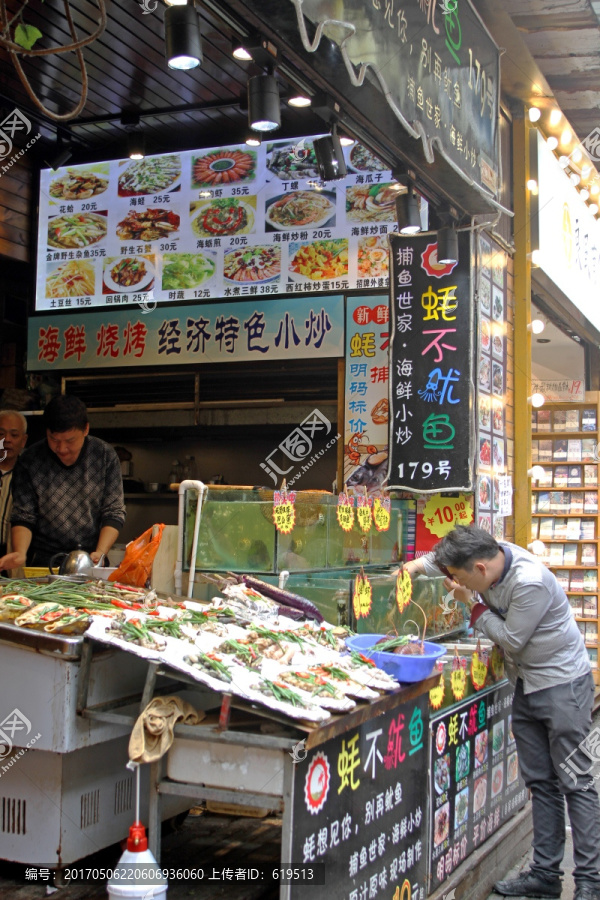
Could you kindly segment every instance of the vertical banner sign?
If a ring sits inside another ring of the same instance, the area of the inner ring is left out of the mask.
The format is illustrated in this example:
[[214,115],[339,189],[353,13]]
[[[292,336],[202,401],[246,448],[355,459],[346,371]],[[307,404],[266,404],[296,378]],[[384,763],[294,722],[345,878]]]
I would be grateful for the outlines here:
[[433,718],[430,723],[431,781],[429,792],[430,804],[429,827],[429,876],[428,893],[432,892],[449,877],[459,865],[526,802],[527,792],[519,773],[517,754],[512,727],[511,707],[513,690],[508,682],[503,682],[500,686],[468,699]]
[[390,446],[389,489],[400,489],[423,493],[472,489],[472,365],[471,238],[467,231],[459,235],[459,263],[437,263],[437,246],[435,235],[430,233],[408,236],[390,235],[391,269],[391,292],[390,427],[389,440]]
[[[310,887],[310,900],[355,900],[372,897],[424,900],[426,851],[425,820],[427,781],[423,774],[427,771],[428,694],[423,694],[326,742],[308,753],[305,760],[294,766],[292,838],[295,851],[294,864],[325,863],[325,885]],[[291,900],[306,900],[306,886],[291,885]]]

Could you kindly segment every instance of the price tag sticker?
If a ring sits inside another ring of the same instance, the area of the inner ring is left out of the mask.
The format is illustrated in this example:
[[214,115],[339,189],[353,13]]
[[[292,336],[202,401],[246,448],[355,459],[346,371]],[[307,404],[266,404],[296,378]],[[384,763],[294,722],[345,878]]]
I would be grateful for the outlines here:
[[338,499],[338,503],[336,511],[336,515],[338,523],[344,532],[350,532],[353,527],[355,518],[354,499],[345,493],[340,493]]
[[402,613],[411,601],[412,595],[412,582],[409,573],[405,570],[398,573],[396,581],[396,601],[399,612]]
[[465,694],[467,679],[467,674],[465,668],[460,667],[452,671],[450,677],[452,694],[456,701],[462,700]]
[[356,515],[360,530],[366,534],[371,530],[372,521],[372,512],[371,508],[372,502],[372,498],[360,496],[356,497],[357,503]]
[[485,686],[488,670],[487,662],[484,662],[476,650],[473,654],[471,662],[471,674],[473,686],[477,692]]
[[272,517],[274,524],[277,531],[283,534],[289,534],[294,528],[296,516],[295,506],[296,492],[276,491],[274,493]]
[[438,684],[430,690],[429,694],[430,704],[434,710],[438,710],[441,706],[444,698],[445,690],[445,681],[443,672],[442,671]]
[[366,618],[370,612],[372,604],[372,587],[366,575],[356,575],[353,597],[353,607],[354,613],[357,619],[362,618]]
[[382,498],[378,497],[374,499],[373,510],[373,520],[375,527],[378,532],[384,532],[389,530],[391,519],[391,502],[389,498]]
[[423,514],[424,525],[431,533],[440,538],[444,537],[448,533],[458,524],[467,525],[473,521],[473,513],[472,498],[461,493],[458,497],[450,497],[439,494],[435,494],[428,498]]

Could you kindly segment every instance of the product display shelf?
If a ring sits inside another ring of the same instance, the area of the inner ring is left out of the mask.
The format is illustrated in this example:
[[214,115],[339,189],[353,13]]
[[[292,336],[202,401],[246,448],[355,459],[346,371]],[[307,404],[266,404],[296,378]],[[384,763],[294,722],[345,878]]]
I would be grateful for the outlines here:
[[567,595],[590,656],[596,685],[600,685],[598,658],[600,623],[598,602],[600,575],[600,533],[598,513],[600,495],[598,486],[600,419],[599,392],[586,392],[585,402],[551,402],[532,412],[532,463],[546,469],[545,477],[532,485],[532,539],[539,539],[546,547],[543,560],[556,575]]

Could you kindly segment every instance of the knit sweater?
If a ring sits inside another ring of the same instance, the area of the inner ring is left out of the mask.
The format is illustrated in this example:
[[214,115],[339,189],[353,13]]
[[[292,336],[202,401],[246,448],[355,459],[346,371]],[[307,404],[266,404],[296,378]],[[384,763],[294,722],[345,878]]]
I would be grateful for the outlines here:
[[53,553],[81,548],[91,553],[96,549],[100,530],[107,525],[121,530],[125,519],[125,510],[120,462],[113,448],[98,438],[87,436],[77,461],[72,466],[65,466],[49,448],[45,440],[34,444],[21,455],[19,465],[15,468],[12,487],[13,501],[11,525],[25,526],[33,532],[31,551]]

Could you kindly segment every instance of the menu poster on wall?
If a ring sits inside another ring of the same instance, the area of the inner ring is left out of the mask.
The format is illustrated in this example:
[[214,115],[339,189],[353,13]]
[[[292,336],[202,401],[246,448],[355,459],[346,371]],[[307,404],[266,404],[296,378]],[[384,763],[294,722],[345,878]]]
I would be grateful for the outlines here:
[[391,287],[390,312],[392,331],[390,374],[390,448],[389,489],[399,489],[425,493],[472,489],[473,430],[472,425],[472,362],[471,241],[469,232],[460,232],[459,237],[459,262],[441,264],[437,262],[437,246],[435,233],[390,236],[391,264]]
[[466,0],[443,7],[434,1],[398,4],[376,0],[367,4],[361,0],[292,0],[299,13],[318,25],[332,19],[336,25],[323,33],[343,46],[345,63],[355,80],[358,70],[370,69],[369,78],[378,82],[392,111],[406,127],[418,125],[418,134],[432,157],[432,140],[461,172],[493,193],[497,192],[498,160],[498,114],[500,79],[500,51],[471,3]]
[[[310,887],[311,900],[358,900],[369,897],[393,897],[395,893],[404,900],[425,900],[426,841],[425,836],[427,745],[429,714],[428,694],[423,694],[316,747],[294,770],[292,825],[292,839],[296,854],[293,864],[325,863],[325,885]],[[291,885],[291,900],[305,900],[307,887]]]
[[486,234],[479,236],[477,275],[478,313],[477,398],[478,440],[476,465],[478,476],[476,496],[477,504],[476,524],[501,541],[504,536],[504,516],[509,515],[506,498],[502,499],[501,478],[508,473],[508,444],[506,432],[507,364],[507,298],[506,275],[507,257],[505,251]]
[[389,300],[387,295],[366,295],[346,298],[345,401],[344,484],[350,493],[364,494],[365,488],[369,494],[381,492],[388,470],[389,386]]
[[265,142],[254,150],[244,144],[158,155],[135,161],[126,159],[41,171],[37,263],[36,310],[81,309],[143,303],[147,305],[260,295],[302,294],[351,289],[387,289],[389,276],[387,235],[395,226],[397,188],[389,170],[365,147],[357,143],[344,149],[349,173],[343,181],[320,182],[311,137]]
[[527,792],[519,771],[517,754],[512,727],[511,709],[513,689],[507,681],[498,687],[472,697],[430,720],[430,768],[429,863],[428,894],[445,881],[459,865],[526,802]]
[[33,371],[149,365],[174,365],[196,363],[326,357],[342,357],[344,352],[343,336],[344,318],[342,295],[316,298],[288,299],[278,305],[265,300],[159,308],[145,313],[139,309],[116,309],[88,313],[84,317],[76,314],[34,316],[28,319],[27,369]]

